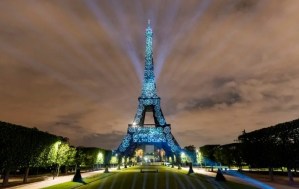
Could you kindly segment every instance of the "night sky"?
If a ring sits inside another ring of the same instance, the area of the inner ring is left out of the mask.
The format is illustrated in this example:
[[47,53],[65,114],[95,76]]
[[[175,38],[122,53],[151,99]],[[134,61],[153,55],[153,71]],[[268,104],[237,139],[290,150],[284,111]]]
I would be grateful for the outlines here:
[[39,0],[33,1],[25,0],[0,0],[0,120],[30,127],[36,127],[41,130],[70,138],[71,144],[109,148],[117,148],[127,130],[127,124],[132,123],[137,108],[143,74],[144,60],[144,32],[148,19],[151,19],[154,35],[154,62],[158,88],[158,94],[161,98],[162,108],[166,121],[172,125],[172,132],[182,147],[192,144],[197,147],[207,144],[223,144],[233,142],[243,130],[250,131],[298,118],[299,106],[299,0],[223,0],[219,1],[201,0],[107,0],[103,1],[83,0]]

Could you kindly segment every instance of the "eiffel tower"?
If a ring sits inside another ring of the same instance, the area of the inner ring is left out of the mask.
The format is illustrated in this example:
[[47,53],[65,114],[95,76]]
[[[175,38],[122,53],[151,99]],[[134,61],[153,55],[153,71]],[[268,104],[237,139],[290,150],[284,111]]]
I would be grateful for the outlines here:
[[[162,112],[160,105],[160,98],[157,94],[156,84],[154,72],[153,57],[152,41],[153,37],[153,33],[149,19],[148,24],[145,33],[146,40],[145,47],[145,64],[144,77],[142,87],[141,95],[138,99],[139,103],[136,114],[134,120],[132,124],[128,124],[128,128],[127,133],[118,148],[118,149],[114,152],[123,157],[131,157],[135,153],[135,149],[139,146],[144,145],[152,145],[165,151],[166,156],[173,158],[175,155],[177,161],[180,165],[180,154],[182,150],[174,137],[171,132],[171,125],[167,124]],[[153,112],[154,124],[145,124],[145,114],[149,112]]]

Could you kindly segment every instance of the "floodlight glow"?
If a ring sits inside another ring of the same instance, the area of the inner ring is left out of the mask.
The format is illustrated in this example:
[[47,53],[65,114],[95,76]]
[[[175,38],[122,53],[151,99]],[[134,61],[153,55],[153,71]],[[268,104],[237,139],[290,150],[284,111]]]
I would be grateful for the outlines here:
[[101,152],[98,154],[98,158],[103,158],[103,154]]
[[269,189],[274,189],[274,188],[262,182],[252,178],[243,174],[238,172],[239,171],[229,170],[225,172],[224,173],[238,178],[245,182],[250,183],[255,186],[260,187],[258,188]]
[[112,156],[110,162],[112,164],[117,164],[118,163],[118,159],[114,156]]
[[101,152],[99,152],[97,157],[97,161],[95,162],[99,163],[103,163],[104,162],[103,153]]
[[61,143],[61,141],[56,141],[58,142],[55,142],[53,146],[55,150],[59,150],[58,149]]

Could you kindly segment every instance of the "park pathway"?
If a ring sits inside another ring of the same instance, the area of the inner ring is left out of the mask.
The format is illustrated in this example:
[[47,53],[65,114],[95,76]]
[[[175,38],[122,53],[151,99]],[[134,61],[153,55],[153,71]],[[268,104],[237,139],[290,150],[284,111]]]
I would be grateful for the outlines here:
[[[52,177],[48,177],[46,180],[32,183],[24,184],[12,187],[9,188],[12,189],[38,189],[54,185],[62,183],[71,181],[72,180],[74,175],[68,175],[66,176],[62,176],[56,177],[53,181],[53,178]],[[101,173],[103,173],[104,170],[100,170],[98,171],[97,171],[81,173],[83,179],[84,178],[88,177]],[[115,168],[111,168],[111,170],[115,170]]]
[[[184,189],[196,189],[199,187],[203,189],[207,188],[203,182],[204,180],[211,185],[214,189],[225,189],[227,188],[215,181],[216,173],[206,171],[200,168],[193,168],[194,172],[205,176],[205,180],[199,179],[195,179],[191,177],[184,174],[179,174],[175,173],[178,168],[170,169],[166,167],[161,167],[161,173],[159,168],[159,174],[147,173],[140,174],[139,168],[132,168],[127,170],[131,170],[131,177],[123,173],[124,169],[117,174],[112,177],[108,177],[102,180],[102,184],[97,187],[99,189],[107,187],[111,189],[116,188],[126,188],[127,184],[127,181],[131,180],[131,184],[129,188],[132,189],[139,185],[141,189],[146,189],[148,184],[155,188],[160,185],[164,183],[164,188],[169,189],[174,187],[174,179],[177,185],[176,189],[177,188]],[[259,188],[268,189],[295,189],[299,187],[294,186],[283,185],[275,183],[264,182],[245,176],[238,175],[233,172],[229,174],[231,175],[225,174],[226,179],[230,181],[240,183],[252,185]],[[66,182],[71,181],[74,175],[69,175],[67,176],[61,176],[52,181],[52,177],[48,177],[48,179],[43,181],[32,183],[16,186],[10,188],[23,189],[37,189],[46,187]],[[90,177],[99,173],[103,173],[104,170],[82,173],[82,178]],[[108,180],[110,180],[112,185],[104,183]],[[116,171],[114,167],[110,171]],[[187,172],[188,168],[183,168]],[[119,176],[122,179],[118,179]]]
[[[225,178],[230,181],[247,184],[250,185],[260,188],[265,189],[297,189],[299,188],[298,185],[294,186],[286,185],[281,184],[268,181],[268,182],[262,179],[258,179],[251,178],[247,176],[241,176],[237,174],[224,174]],[[211,178],[215,178],[216,177],[216,173],[214,172],[205,171],[205,169],[201,168],[193,168],[194,172],[197,173],[208,176]],[[184,168],[182,169],[188,170],[188,168]]]

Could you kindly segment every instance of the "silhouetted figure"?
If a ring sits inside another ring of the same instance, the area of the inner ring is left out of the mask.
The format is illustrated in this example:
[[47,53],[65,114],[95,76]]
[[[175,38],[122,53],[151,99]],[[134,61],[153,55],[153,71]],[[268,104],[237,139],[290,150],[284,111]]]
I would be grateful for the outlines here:
[[192,174],[193,172],[194,174],[192,162],[189,163],[189,168],[188,175]]
[[105,169],[104,173],[109,173],[108,166],[107,164],[105,167]]
[[218,168],[217,174],[215,180],[217,181],[221,181],[225,182],[226,180],[224,176],[223,175],[222,171],[219,169]]
[[77,169],[72,181],[74,182],[78,182],[81,183],[86,184],[82,179],[82,178],[81,174],[80,169]]

